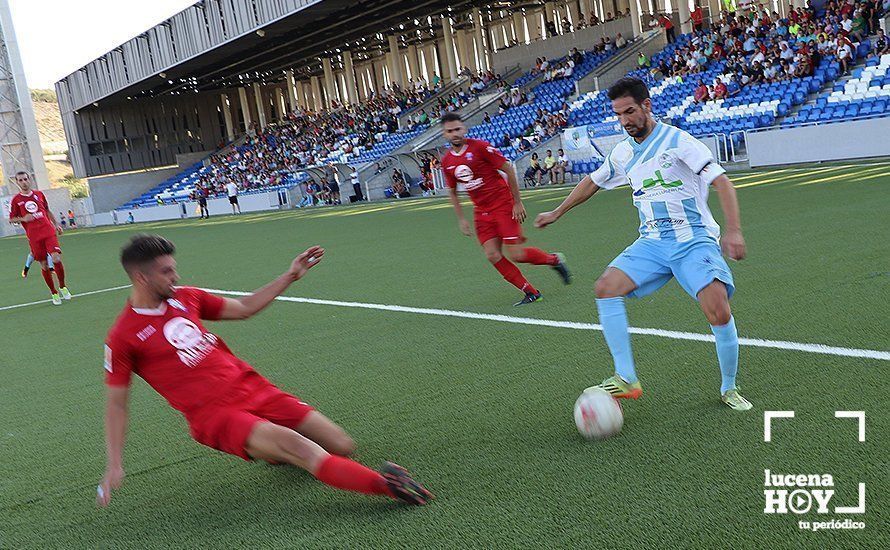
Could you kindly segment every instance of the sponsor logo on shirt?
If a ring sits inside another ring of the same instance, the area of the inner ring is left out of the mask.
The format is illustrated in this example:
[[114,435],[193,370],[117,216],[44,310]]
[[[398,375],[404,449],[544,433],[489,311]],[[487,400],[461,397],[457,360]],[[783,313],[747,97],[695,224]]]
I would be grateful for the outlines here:
[[156,332],[155,326],[149,325],[137,333],[137,337],[140,341],[144,342],[152,335]]
[[191,368],[195,367],[205,358],[216,349],[218,338],[211,333],[203,333],[197,325],[188,319],[181,317],[175,317],[167,322],[163,329],[164,336],[171,345],[177,349],[177,355],[184,364]]
[[472,169],[463,163],[455,168],[454,173],[455,178],[464,185],[467,190],[471,190],[481,186],[483,182],[482,178],[475,178]]

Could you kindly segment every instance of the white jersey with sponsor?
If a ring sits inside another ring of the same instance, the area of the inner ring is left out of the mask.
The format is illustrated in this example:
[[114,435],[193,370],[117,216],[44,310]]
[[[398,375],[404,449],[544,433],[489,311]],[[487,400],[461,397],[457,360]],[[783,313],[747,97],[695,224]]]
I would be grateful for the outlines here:
[[714,160],[710,149],[685,131],[658,122],[650,134],[641,144],[629,137],[615,146],[601,167],[591,174],[592,181],[601,188],[610,189],[626,183],[631,186],[634,206],[638,209],[641,223],[639,231],[642,238],[684,242],[700,237],[719,239],[720,228],[713,217],[707,204],[709,185],[726,170]]

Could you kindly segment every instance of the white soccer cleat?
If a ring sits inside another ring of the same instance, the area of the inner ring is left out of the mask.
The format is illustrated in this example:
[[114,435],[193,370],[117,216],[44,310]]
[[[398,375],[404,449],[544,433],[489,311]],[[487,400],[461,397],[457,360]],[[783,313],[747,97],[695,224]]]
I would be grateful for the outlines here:
[[51,298],[52,300],[52,304],[56,306],[58,306],[62,304],[62,300],[59,294],[52,294]]
[[67,300],[71,300],[72,296],[67,287],[64,287],[60,289],[60,294],[62,299]]

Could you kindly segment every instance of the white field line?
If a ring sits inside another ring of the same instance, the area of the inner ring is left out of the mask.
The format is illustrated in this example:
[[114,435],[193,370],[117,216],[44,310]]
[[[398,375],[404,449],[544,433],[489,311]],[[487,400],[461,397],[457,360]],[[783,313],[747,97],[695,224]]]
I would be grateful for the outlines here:
[[[280,301],[408,313],[493,321],[516,324],[583,330],[602,331],[602,326],[598,324],[530,318],[452,310],[357,302],[318,299],[286,296],[275,298]],[[890,361],[890,351],[886,351],[840,347],[817,344],[753,338],[739,338],[740,345],[754,347],[788,350],[819,354]],[[649,328],[637,328],[631,327],[630,333],[672,339],[705,342],[714,342],[714,335]],[[203,289],[209,292],[226,295],[245,296],[251,294],[247,292],[213,289]]]
[[[99,290],[90,291],[71,295],[74,298],[109,292],[128,288],[132,285],[128,284]],[[35,305],[52,302],[50,299],[46,299],[27,303],[4,306],[0,307],[0,311],[15,309]]]
[[[431,308],[422,308],[405,306],[308,298],[284,296],[279,296],[275,300],[287,302],[312,304],[429,315],[493,321],[515,324],[581,330],[602,331],[602,326],[598,324],[567,321],[562,321]],[[739,341],[740,345],[746,346],[797,351],[819,354],[890,361],[890,351],[873,350],[832,346],[819,344],[741,337]],[[714,343],[714,335],[649,328],[640,328],[632,327],[628,330],[633,334],[656,336],[669,339]],[[75,294],[75,298],[130,288],[131,284]],[[15,309],[46,303],[51,300],[41,300],[27,303],[5,306],[0,306],[0,311]],[[209,292],[223,295],[248,296],[250,292],[214,289],[203,289]]]

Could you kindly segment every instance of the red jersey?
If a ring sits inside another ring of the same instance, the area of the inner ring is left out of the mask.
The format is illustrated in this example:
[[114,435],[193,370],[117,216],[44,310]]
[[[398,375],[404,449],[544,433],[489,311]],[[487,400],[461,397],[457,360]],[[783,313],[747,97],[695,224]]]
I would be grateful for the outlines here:
[[159,310],[136,310],[128,303],[109,331],[105,347],[105,383],[110,386],[128,386],[134,373],[140,376],[170,403],[177,410],[187,412],[223,398],[254,372],[248,364],[234,356],[222,339],[206,330],[200,320],[219,320],[224,304],[224,299],[195,288],[183,287],[177,289],[174,297],[163,302]]
[[453,189],[460,183],[464,186],[477,210],[484,212],[506,208],[512,210],[513,202],[512,194],[505,178],[499,170],[507,160],[498,150],[486,141],[468,138],[461,151],[449,150],[441,160],[446,184]]
[[49,207],[45,196],[40,190],[31,190],[28,196],[20,192],[12,198],[10,205],[10,218],[19,218],[31,214],[35,219],[28,222],[21,222],[26,234],[29,239],[40,238],[45,238],[49,236],[55,235],[56,231],[50,218],[49,213]]

